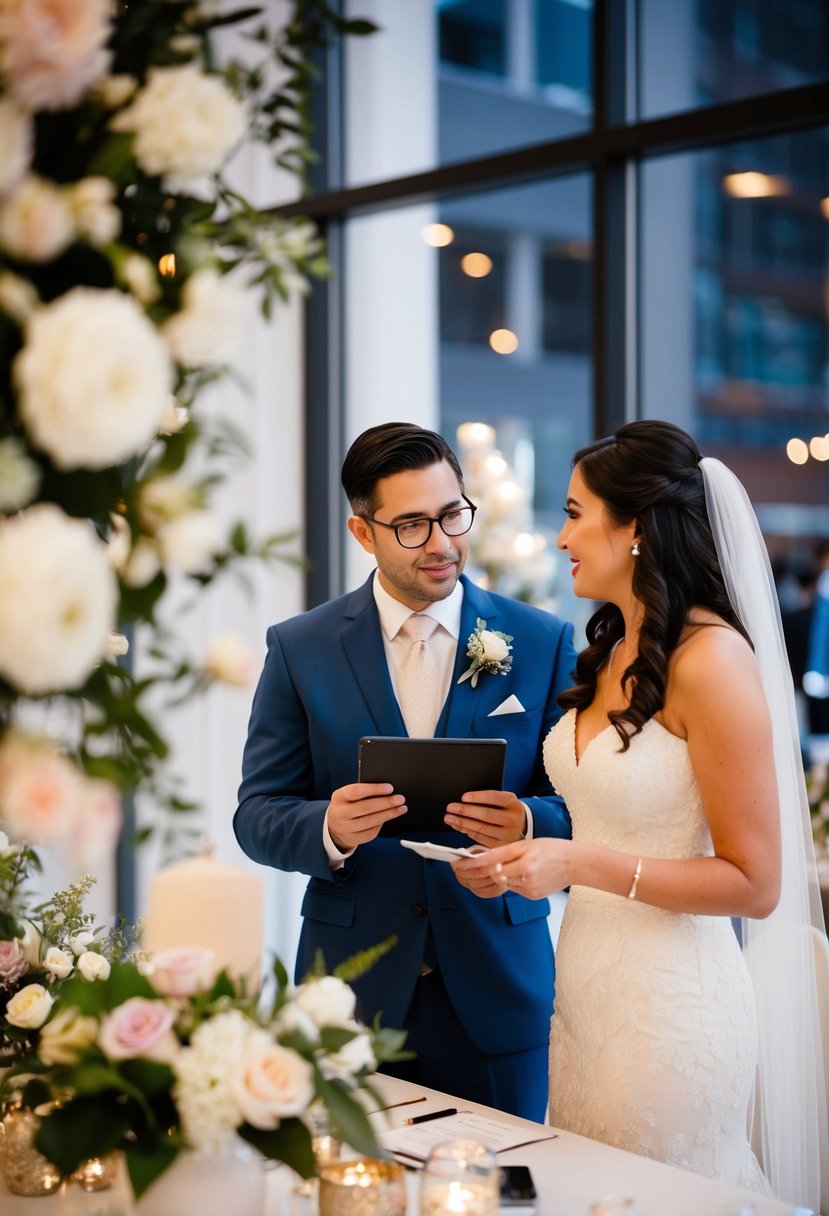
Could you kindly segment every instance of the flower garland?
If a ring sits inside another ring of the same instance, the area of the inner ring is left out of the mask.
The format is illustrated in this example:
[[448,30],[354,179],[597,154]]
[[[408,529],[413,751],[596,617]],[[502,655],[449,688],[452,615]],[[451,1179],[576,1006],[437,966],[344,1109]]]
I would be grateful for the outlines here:
[[[229,426],[200,418],[196,403],[203,388],[226,375],[248,297],[254,292],[264,313],[327,271],[322,241],[308,220],[284,221],[254,206],[227,183],[227,165],[243,141],[265,145],[276,164],[302,175],[311,157],[309,116],[314,51],[341,35],[371,32],[370,22],[344,21],[321,0],[295,0],[283,25],[268,4],[225,11],[215,0],[0,0],[0,775],[0,819],[18,839],[114,841],[120,793],[141,787],[162,810],[189,807],[164,767],[171,748],[157,716],[162,707],[201,692],[215,679],[240,683],[252,660],[238,639],[225,637],[201,660],[183,651],[158,626],[159,607],[173,580],[192,579],[201,588],[245,561],[291,560],[288,534],[254,540],[241,520],[222,533],[210,506],[216,488],[246,453],[244,441]],[[153,672],[139,681],[122,659],[134,626],[149,630]]]

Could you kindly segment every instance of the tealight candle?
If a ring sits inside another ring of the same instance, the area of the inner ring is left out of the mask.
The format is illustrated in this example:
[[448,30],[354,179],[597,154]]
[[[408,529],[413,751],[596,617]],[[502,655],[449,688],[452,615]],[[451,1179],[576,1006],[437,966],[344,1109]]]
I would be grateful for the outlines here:
[[319,1194],[319,1216],[405,1216],[406,1208],[405,1168],[397,1162],[376,1160],[371,1158],[358,1158],[331,1163],[320,1170]]
[[459,1139],[443,1142],[434,1146],[430,1153],[421,1177],[420,1216],[496,1216],[499,1206],[499,1171],[493,1154],[483,1145],[475,1141]]
[[455,1216],[460,1213],[464,1216],[496,1216],[498,1209],[498,1203],[492,1187],[486,1184],[467,1182],[453,1181],[447,1184],[436,1184],[424,1191],[421,1204],[421,1216]]

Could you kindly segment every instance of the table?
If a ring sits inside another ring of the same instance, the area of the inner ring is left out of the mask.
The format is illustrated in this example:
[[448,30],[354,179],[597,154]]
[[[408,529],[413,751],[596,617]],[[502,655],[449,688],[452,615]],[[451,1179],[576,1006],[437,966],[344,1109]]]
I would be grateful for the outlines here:
[[[796,1216],[798,1210],[786,1203],[728,1186],[562,1131],[555,1138],[498,1155],[504,1163],[527,1164],[531,1168],[539,1196],[536,1209],[539,1216],[587,1216],[590,1203],[610,1193],[635,1198],[639,1216],[724,1216],[732,1204],[753,1203],[757,1216]],[[389,1117],[392,1125],[400,1125],[413,1111],[420,1114],[454,1105],[492,1115],[490,1108],[400,1080],[379,1075],[376,1085],[386,1102],[392,1103],[423,1094],[428,1099],[414,1107],[398,1107],[374,1119]],[[285,1166],[267,1173],[266,1206],[262,1216],[315,1216],[315,1201],[292,1193],[297,1177]],[[0,1179],[0,1211],[3,1216],[62,1216],[66,1209],[55,1196],[26,1199],[9,1196]],[[419,1175],[415,1171],[407,1172],[408,1216],[418,1216]],[[538,1129],[536,1124],[497,1112],[499,1117],[515,1124],[517,1128]],[[232,1216],[232,1213],[202,1211],[181,1216]]]

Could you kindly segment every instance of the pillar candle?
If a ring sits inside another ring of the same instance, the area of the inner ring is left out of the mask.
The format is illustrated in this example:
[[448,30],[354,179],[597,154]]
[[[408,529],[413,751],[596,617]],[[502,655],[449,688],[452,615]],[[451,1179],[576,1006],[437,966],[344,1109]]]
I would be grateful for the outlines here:
[[145,921],[142,944],[149,953],[176,947],[197,946],[211,949],[215,952],[217,967],[237,979],[245,977],[256,987],[261,979],[264,921],[264,885],[261,877],[219,862],[209,856],[201,856],[173,865],[159,872],[151,881],[148,913]]

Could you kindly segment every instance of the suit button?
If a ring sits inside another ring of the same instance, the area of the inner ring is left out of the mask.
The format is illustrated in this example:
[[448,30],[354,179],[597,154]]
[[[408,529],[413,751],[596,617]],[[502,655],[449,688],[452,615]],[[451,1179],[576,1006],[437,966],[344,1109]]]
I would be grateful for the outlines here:
[[425,906],[421,904],[415,904],[412,907],[413,916],[420,917],[425,915],[427,910]]

